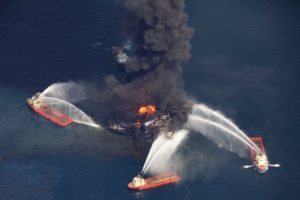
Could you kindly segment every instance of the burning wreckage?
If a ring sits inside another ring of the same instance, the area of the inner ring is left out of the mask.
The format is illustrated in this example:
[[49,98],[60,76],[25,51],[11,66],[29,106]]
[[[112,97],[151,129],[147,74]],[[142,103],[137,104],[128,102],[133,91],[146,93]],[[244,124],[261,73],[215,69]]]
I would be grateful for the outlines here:
[[[168,137],[172,137],[175,130],[171,127],[171,118],[169,114],[170,113],[158,111],[155,105],[148,104],[150,105],[144,105],[138,108],[136,116],[134,119],[126,121],[127,120],[110,120],[108,123],[107,129],[112,132],[119,135],[125,135],[131,137],[138,138],[155,139],[159,134],[164,134]],[[112,54],[115,59],[120,66],[125,66],[134,59],[128,56],[124,49],[121,47],[115,46],[111,48]]]
[[138,111],[137,118],[132,121],[112,121],[114,120],[109,121],[107,129],[115,134],[124,135],[131,137],[137,138],[142,137],[140,138],[152,139],[156,138],[159,134],[164,134],[168,137],[172,137],[174,130],[171,130],[170,125],[171,120],[169,114],[161,113],[157,111],[155,105],[147,105],[145,106],[141,106]]

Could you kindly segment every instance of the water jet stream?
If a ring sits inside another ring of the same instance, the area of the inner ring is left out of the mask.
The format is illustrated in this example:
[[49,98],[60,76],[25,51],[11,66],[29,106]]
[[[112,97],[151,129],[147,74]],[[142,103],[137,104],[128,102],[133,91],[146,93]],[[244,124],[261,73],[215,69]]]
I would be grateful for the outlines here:
[[270,164],[267,166],[274,167],[281,167],[281,165],[279,164]]
[[47,97],[43,96],[45,97],[40,97],[42,102],[51,108],[59,111],[71,117],[74,121],[74,122],[91,126],[98,128],[100,128],[100,126],[96,123],[86,114],[81,110],[72,104],[68,102],[57,98],[51,97]]
[[[195,129],[194,124],[198,122],[200,123],[203,123],[208,124],[221,130],[226,132],[230,134],[239,140],[250,148],[254,150],[257,153],[261,153],[255,147],[243,138],[238,135],[232,131],[222,125],[217,123],[210,120],[205,119],[197,116],[190,115],[189,118],[188,122],[187,122],[186,126],[196,131],[198,131],[200,130],[196,128]],[[193,122],[192,120],[197,121],[197,122]]]
[[239,133],[247,142],[251,144],[252,147],[256,149],[256,152],[260,152],[260,150],[253,142],[253,141],[248,138],[246,134],[235,125],[231,120],[227,118],[221,113],[217,111],[215,111],[203,104],[195,104],[193,108],[192,115],[201,116],[201,118],[209,119],[209,120],[217,122],[225,126],[233,131],[235,131]]
[[56,83],[53,84],[48,87],[42,92],[40,96],[43,97],[53,97],[55,98],[64,100],[68,102],[72,102],[72,103],[87,99],[88,95],[87,95],[85,86],[83,84],[79,84],[71,81],[70,82]]
[[178,147],[186,137],[189,131],[185,130],[181,130],[173,134],[172,138],[168,138],[163,134],[160,135],[155,141],[151,147],[150,151],[148,155],[142,170],[142,174],[149,173],[147,172],[154,173],[158,172],[158,173],[169,170],[172,166],[171,157],[176,151]]
[[244,165],[243,168],[246,169],[253,167],[255,166],[253,165]]
[[157,153],[164,144],[165,142],[166,144],[166,139],[168,138],[162,137],[158,137],[153,143],[149,152],[147,156],[147,158],[144,164],[144,166],[148,166],[150,161],[152,160],[154,154],[155,155]]
[[80,84],[70,81],[71,82],[55,83],[46,88],[40,95],[41,100],[47,105],[52,108],[61,112],[71,117],[74,122],[98,128],[101,126],[96,123],[85,113],[74,105],[72,103],[87,99],[88,96],[86,92],[86,87],[82,84]]

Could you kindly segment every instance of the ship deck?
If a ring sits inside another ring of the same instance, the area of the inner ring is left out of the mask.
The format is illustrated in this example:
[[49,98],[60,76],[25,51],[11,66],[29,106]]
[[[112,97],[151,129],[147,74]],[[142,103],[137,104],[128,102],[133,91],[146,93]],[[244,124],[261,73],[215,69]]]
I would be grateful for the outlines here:
[[43,106],[39,108],[36,108],[29,104],[31,108],[41,115],[47,119],[52,121],[53,122],[61,126],[66,126],[73,122],[72,118],[56,110],[52,109],[47,106]]
[[148,178],[146,179],[145,180],[147,184],[153,184],[166,181],[173,180],[174,180],[178,178],[178,176],[173,174],[164,174],[157,176]]
[[174,174],[170,174],[166,173],[167,174],[162,174],[158,176],[147,178],[145,180],[146,184],[141,186],[135,186],[131,183],[128,184],[128,187],[131,189],[136,189],[141,190],[148,189],[152,188],[157,187],[168,184],[175,183],[179,182],[181,179],[178,175]]
[[[250,138],[254,144],[256,144],[259,149],[260,149],[263,154],[267,154],[266,153],[263,142],[262,137],[250,137]],[[250,149],[250,154],[252,155],[250,155],[252,160],[254,160],[256,156],[256,154],[257,154],[254,150]]]

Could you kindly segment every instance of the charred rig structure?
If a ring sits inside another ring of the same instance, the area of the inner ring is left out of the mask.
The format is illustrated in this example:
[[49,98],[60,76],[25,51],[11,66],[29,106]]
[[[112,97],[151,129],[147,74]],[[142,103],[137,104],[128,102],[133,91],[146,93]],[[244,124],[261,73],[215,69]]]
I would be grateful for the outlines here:
[[172,137],[173,131],[170,127],[170,118],[169,114],[161,113],[157,111],[155,106],[151,105],[146,105],[139,108],[137,116],[135,120],[131,121],[127,121],[109,120],[107,129],[115,133],[115,134],[124,135],[131,137],[151,139],[157,138],[156,137],[161,134],[166,134],[167,137]]

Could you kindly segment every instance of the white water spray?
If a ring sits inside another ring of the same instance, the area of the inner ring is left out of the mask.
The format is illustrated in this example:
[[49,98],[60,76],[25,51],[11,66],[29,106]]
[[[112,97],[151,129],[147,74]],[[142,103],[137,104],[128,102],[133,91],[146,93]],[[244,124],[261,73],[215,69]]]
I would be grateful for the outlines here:
[[86,88],[81,84],[79,84],[71,81],[69,82],[59,83],[55,83],[51,85],[47,88],[41,93],[41,97],[53,97],[55,98],[64,100],[68,102],[77,102],[88,98],[88,96],[86,92]]
[[243,168],[246,169],[253,167],[255,166],[253,165],[244,165]]
[[99,125],[92,120],[88,115],[71,103],[69,102],[77,102],[88,98],[86,91],[86,89],[84,86],[74,82],[67,82],[65,83],[55,83],[51,85],[41,93],[40,97],[42,101],[43,102],[51,108],[52,108],[61,112],[71,117],[74,121],[74,122],[98,128],[100,128],[100,125]]
[[196,104],[193,108],[192,114],[189,115],[187,123],[185,124],[185,128],[198,132],[202,134],[206,137],[218,144],[220,146],[224,147],[229,150],[238,154],[243,157],[247,157],[249,154],[249,148],[253,149],[256,153],[261,153],[260,149],[248,138],[246,134],[239,129],[234,123],[219,112],[213,110],[202,104]]
[[176,132],[175,132],[172,137],[173,138],[168,138],[163,134],[160,135],[155,141],[152,145],[149,153],[143,167],[142,174],[148,173],[153,174],[158,174],[163,172],[172,171],[172,168],[174,168],[176,163],[173,163],[171,159],[173,154],[174,154],[179,146],[186,137],[189,131],[185,130],[181,130]]
[[221,112],[212,110],[210,108],[203,104],[195,104],[193,110],[192,115],[201,116],[202,118],[209,119],[220,124],[237,133],[253,147],[251,148],[257,151],[255,152],[260,152],[260,149],[254,144],[252,140],[250,140],[246,134],[241,130],[229,119],[224,116]]
[[281,165],[279,164],[270,164],[267,166],[272,167],[281,167]]
[[73,119],[74,121],[75,122],[91,126],[99,128],[100,126],[96,123],[86,114],[81,110],[72,104],[63,100],[57,98],[51,97],[40,97],[42,102],[51,108],[67,115]]
[[[277,167],[277,168],[281,167],[280,164],[268,164],[269,167]],[[255,166],[253,165],[245,165],[241,167],[245,168],[243,169],[247,169],[253,167]]]
[[[235,137],[250,148],[256,151],[256,149],[242,137],[238,135],[234,132],[222,125],[217,123],[210,120],[205,119],[198,117],[193,116],[189,116],[189,121],[187,122],[187,126],[191,127],[194,131],[199,131],[200,128],[202,133],[203,131],[203,134],[209,133],[209,130],[207,130],[207,125],[211,125],[213,129],[214,128],[221,130],[220,134],[223,131],[231,135],[234,137]],[[209,137],[214,137],[214,135],[210,134],[205,136]],[[216,138],[211,138],[214,139],[218,139]],[[215,136],[218,137],[220,136]],[[225,142],[224,140],[223,142]]]
[[168,139],[169,138],[166,138],[164,134],[160,136],[154,141],[149,152],[147,156],[147,158],[144,164],[143,170],[144,172],[145,167],[147,167],[155,154],[156,154],[165,143]]

